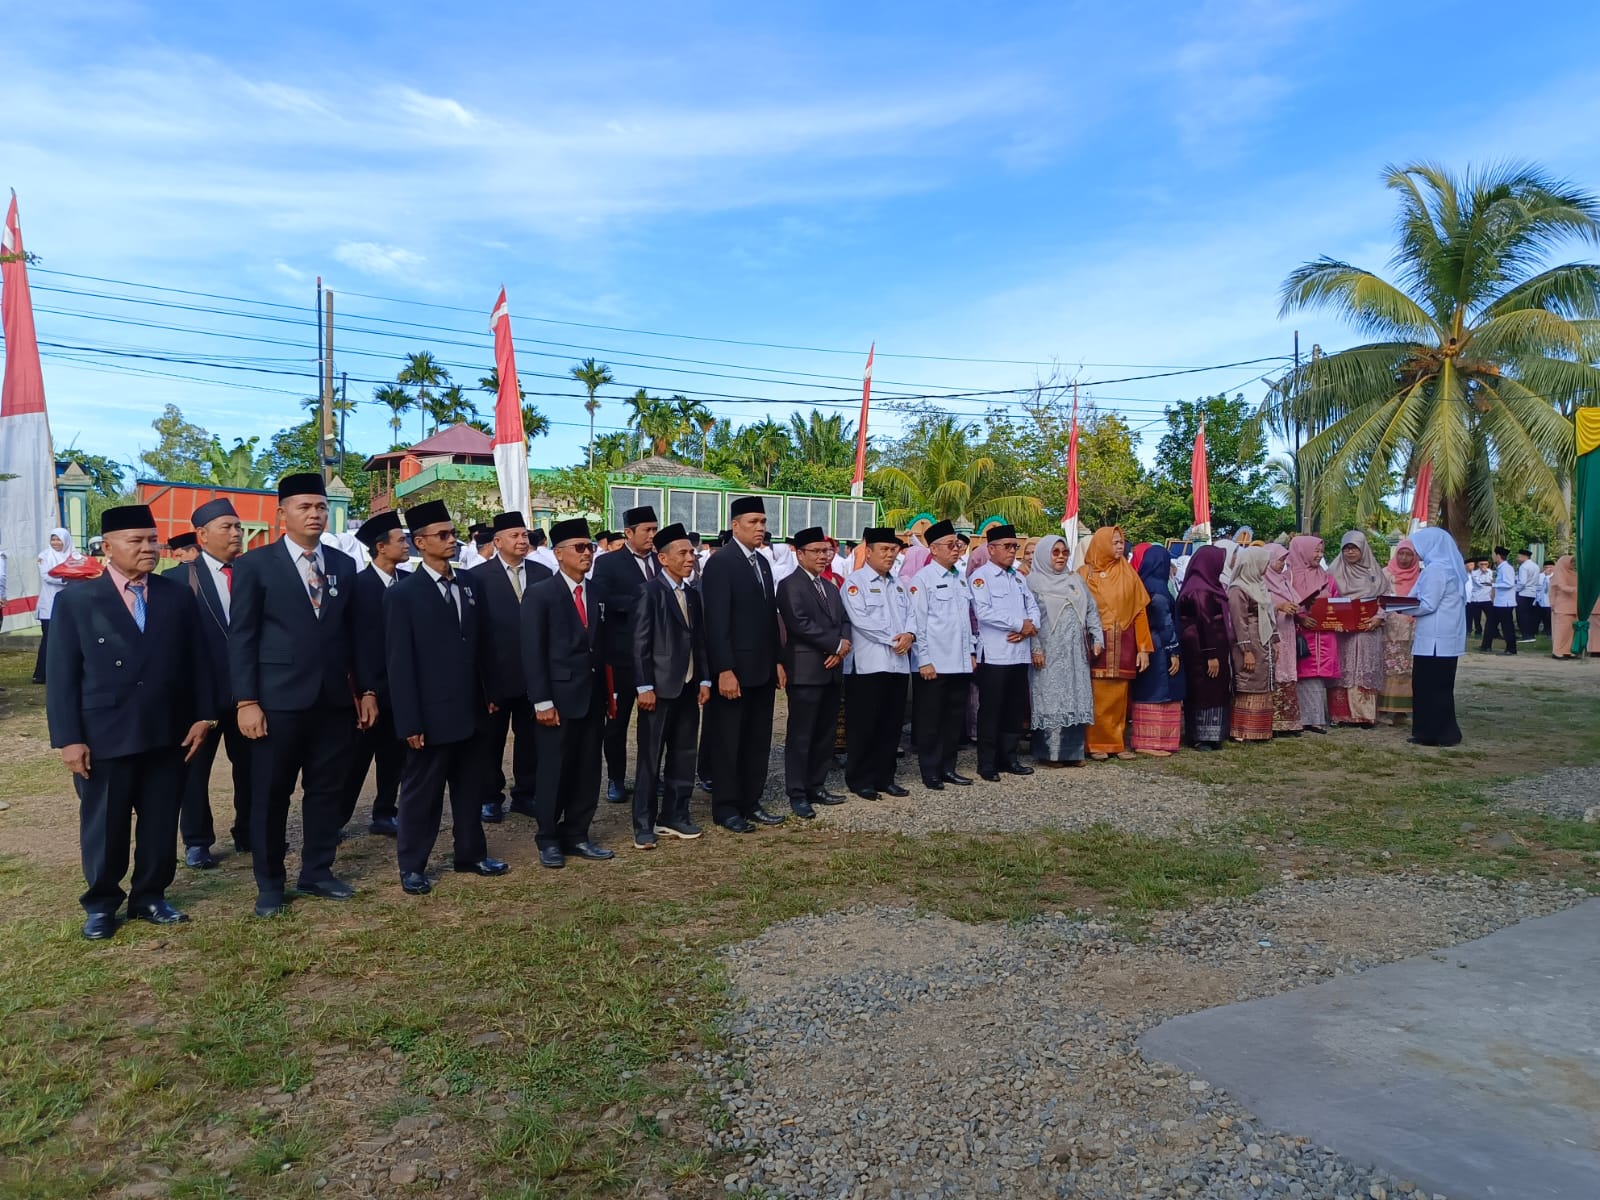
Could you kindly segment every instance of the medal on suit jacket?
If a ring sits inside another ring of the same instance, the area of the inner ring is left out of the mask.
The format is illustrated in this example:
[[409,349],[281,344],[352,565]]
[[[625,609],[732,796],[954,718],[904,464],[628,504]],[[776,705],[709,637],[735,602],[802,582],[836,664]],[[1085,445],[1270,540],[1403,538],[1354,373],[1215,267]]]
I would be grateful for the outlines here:
[[339,594],[337,586],[338,578],[336,575],[326,575],[327,593],[330,597],[335,597]]

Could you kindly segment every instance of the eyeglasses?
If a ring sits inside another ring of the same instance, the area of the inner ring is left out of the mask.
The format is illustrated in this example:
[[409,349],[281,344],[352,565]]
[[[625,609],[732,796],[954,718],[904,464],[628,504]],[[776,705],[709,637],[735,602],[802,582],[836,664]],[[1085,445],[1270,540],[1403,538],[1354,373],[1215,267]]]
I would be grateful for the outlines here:
[[1005,549],[1016,550],[1020,548],[1021,543],[1018,541],[1000,541],[992,544],[995,547]]
[[596,549],[596,543],[592,541],[587,542],[571,541],[561,543],[554,548],[559,549],[565,549],[579,553],[592,552]]
[[420,537],[424,538],[431,537],[441,540],[446,540],[455,541],[458,537],[458,531],[453,527],[445,530],[437,531],[431,534],[419,532],[412,533],[411,537],[413,541]]

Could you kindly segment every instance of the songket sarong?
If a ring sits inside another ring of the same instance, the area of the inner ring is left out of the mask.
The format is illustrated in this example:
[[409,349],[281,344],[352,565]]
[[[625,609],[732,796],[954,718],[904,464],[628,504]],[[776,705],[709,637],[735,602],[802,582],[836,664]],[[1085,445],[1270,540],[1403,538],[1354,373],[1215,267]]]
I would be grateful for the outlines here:
[[1133,703],[1131,707],[1131,746],[1136,751],[1157,751],[1174,752],[1180,749],[1183,729],[1183,706],[1181,700],[1162,703]]
[[1236,693],[1233,700],[1230,719],[1230,737],[1237,741],[1266,741],[1272,738],[1274,712],[1273,693],[1262,692],[1258,693]]
[[1300,713],[1298,684],[1294,683],[1284,683],[1276,686],[1272,694],[1273,704],[1273,731],[1278,732],[1300,731],[1303,727]]

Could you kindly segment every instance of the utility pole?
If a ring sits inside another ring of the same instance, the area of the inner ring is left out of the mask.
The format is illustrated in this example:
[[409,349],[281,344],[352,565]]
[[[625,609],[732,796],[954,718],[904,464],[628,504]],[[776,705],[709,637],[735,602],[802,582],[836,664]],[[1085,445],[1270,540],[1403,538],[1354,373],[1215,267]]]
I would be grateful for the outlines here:
[[324,481],[331,481],[334,474],[334,456],[335,442],[333,418],[333,293],[329,288],[324,293],[325,301],[324,348],[322,376],[321,435],[319,443]]
[[339,415],[338,452],[338,464],[342,470],[343,461],[346,451],[346,439],[345,441],[347,413],[347,372],[341,372],[341,379],[339,395],[341,406]]
[[1297,533],[1304,531],[1303,518],[1302,474],[1300,461],[1301,449],[1301,428],[1298,395],[1300,388],[1300,355],[1298,330],[1294,330],[1294,351],[1293,384],[1286,399],[1289,404],[1294,440],[1293,465],[1294,475],[1293,484],[1295,528]]

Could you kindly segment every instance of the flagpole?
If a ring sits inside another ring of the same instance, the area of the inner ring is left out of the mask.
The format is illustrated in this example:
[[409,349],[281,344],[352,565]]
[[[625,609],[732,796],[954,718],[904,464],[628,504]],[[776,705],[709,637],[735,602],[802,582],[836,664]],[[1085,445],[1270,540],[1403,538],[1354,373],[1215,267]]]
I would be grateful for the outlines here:
[[864,374],[862,403],[860,415],[853,477],[850,492],[851,498],[860,499],[864,496],[864,474],[873,361],[875,353],[875,340],[870,346]]
[[1078,458],[1078,382],[1073,382],[1073,404],[1069,438],[1068,463],[1068,489],[1062,524],[1067,547],[1069,569],[1082,565],[1077,562],[1079,535],[1079,493],[1077,468]]

